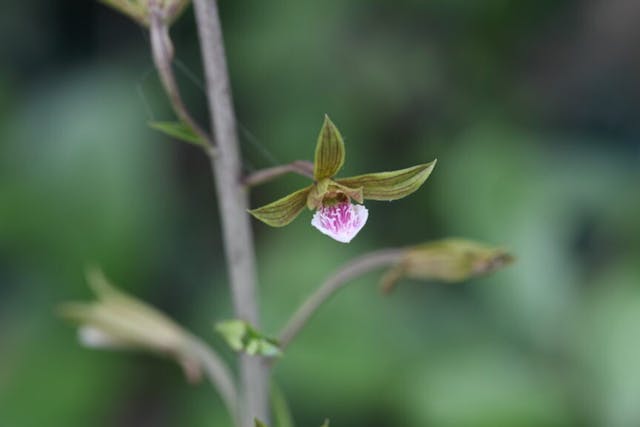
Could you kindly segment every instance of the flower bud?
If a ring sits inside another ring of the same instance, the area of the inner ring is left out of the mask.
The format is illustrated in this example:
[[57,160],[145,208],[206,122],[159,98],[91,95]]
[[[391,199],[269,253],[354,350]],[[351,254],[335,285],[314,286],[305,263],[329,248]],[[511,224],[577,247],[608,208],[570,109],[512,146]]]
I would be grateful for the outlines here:
[[172,357],[184,368],[190,379],[200,378],[200,369],[198,360],[190,355],[190,335],[167,316],[154,308],[118,290],[110,284],[100,270],[90,270],[87,274],[87,280],[98,298],[96,301],[88,303],[67,303],[60,308],[60,315],[79,325],[78,333],[79,341],[87,347],[103,349],[126,349],[143,350]]
[[396,265],[385,274],[381,282],[382,291],[390,292],[400,278],[407,278],[423,280],[438,280],[451,283],[460,282],[474,277],[491,273],[513,262],[514,258],[503,249],[490,247],[473,241],[455,238],[449,238],[412,247],[407,249],[404,255]]

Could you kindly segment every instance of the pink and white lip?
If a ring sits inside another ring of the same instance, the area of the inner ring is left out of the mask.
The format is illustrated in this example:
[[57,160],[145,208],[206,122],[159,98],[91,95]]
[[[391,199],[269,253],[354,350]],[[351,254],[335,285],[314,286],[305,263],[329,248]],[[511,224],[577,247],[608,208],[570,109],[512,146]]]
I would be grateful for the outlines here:
[[345,201],[330,206],[326,206],[316,211],[312,219],[311,224],[321,232],[337,241],[344,243],[349,243],[358,233],[362,229],[366,222],[368,217],[368,210],[362,205],[355,205]]

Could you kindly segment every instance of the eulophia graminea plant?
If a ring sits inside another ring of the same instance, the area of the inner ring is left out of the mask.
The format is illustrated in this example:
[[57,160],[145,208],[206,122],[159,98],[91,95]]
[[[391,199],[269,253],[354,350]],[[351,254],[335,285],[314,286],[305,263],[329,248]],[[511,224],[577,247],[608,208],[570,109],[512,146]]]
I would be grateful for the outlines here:
[[[453,283],[493,272],[510,263],[513,258],[502,249],[463,239],[450,238],[406,247],[382,249],[366,253],[349,261],[328,276],[290,317],[276,338],[267,336],[246,320],[241,318],[218,322],[216,328],[231,349],[239,353],[238,362],[240,374],[235,373],[210,342],[194,335],[157,309],[115,288],[98,268],[88,269],[87,280],[97,297],[95,301],[63,304],[60,314],[77,324],[80,343],[92,348],[142,351],[171,358],[181,366],[188,380],[193,383],[208,379],[220,396],[235,427],[267,427],[261,421],[253,419],[254,412],[248,410],[250,389],[242,374],[248,358],[260,358],[260,369],[269,371],[276,361],[284,357],[284,351],[322,305],[354,278],[373,270],[388,268],[381,280],[381,289],[388,294],[402,278]],[[345,150],[341,133],[326,116],[317,141],[313,163],[302,161],[263,170],[244,177],[232,176],[233,187],[252,187],[288,172],[296,172],[313,179],[311,184],[274,202],[248,212],[269,226],[282,227],[292,222],[306,208],[314,211],[310,225],[339,242],[349,243],[365,226],[370,211],[363,204],[365,200],[391,201],[403,198],[417,191],[433,171],[436,160],[395,171],[373,173],[343,178],[336,177],[344,164]],[[212,160],[215,171],[224,158],[213,136],[193,119],[182,100],[171,67],[174,52],[168,29],[190,0],[101,0],[149,29],[153,60],[178,122],[154,122],[149,125],[176,139],[198,145]],[[199,28],[219,26],[214,0],[196,0],[196,16]],[[218,50],[204,50],[203,57],[217,55],[218,65],[224,55],[221,39],[217,39]],[[291,420],[282,421],[274,409],[275,426],[292,425]],[[221,116],[234,118],[230,101]],[[207,28],[206,36],[216,36]]]

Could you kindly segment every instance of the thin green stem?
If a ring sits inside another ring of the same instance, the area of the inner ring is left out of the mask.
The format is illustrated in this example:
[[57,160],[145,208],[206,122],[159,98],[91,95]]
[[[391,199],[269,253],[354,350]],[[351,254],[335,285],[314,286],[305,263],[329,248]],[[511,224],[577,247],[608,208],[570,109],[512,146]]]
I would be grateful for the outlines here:
[[300,332],[321,306],[350,281],[359,276],[376,269],[397,263],[401,258],[405,249],[385,249],[363,255],[351,261],[338,270],[324,281],[307,299],[296,311],[291,317],[282,331],[279,337],[280,348],[284,350]]
[[238,420],[239,413],[238,410],[239,405],[238,394],[232,373],[216,351],[200,339],[194,336],[190,336],[189,345],[191,354],[196,357],[209,380],[221,397],[233,420],[235,425],[239,425]]

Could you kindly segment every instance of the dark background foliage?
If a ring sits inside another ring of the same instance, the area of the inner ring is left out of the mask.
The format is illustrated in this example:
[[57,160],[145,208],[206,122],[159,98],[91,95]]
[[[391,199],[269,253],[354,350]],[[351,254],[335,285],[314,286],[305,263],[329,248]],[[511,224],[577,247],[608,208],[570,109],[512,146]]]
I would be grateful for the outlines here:
[[[369,203],[370,223],[350,246],[338,244],[310,228],[308,212],[286,229],[275,230],[256,223],[265,331],[275,333],[301,299],[333,269],[363,251],[450,236],[463,236],[510,248],[518,256],[517,264],[494,276],[454,286],[406,281],[388,299],[377,294],[375,273],[360,279],[325,307],[286,354],[275,375],[300,426],[316,426],[327,416],[335,426],[640,426],[640,288],[640,200],[638,196],[640,148],[640,2],[621,0],[239,1],[220,0],[247,171],[311,156],[324,112],[329,113],[346,138],[347,158],[344,174],[399,168],[438,157],[438,167],[419,193],[395,203]],[[65,300],[90,298],[82,273],[87,263],[99,263],[120,287],[150,301],[216,344],[211,322],[231,316],[208,161],[194,147],[173,142],[146,127],[146,120],[172,118],[149,57],[146,35],[138,26],[91,0],[10,0],[0,16],[0,415],[0,426],[225,426],[229,421],[209,386],[188,387],[175,365],[147,356],[88,351],[78,346],[72,329],[54,316],[55,305]],[[173,29],[177,50],[176,70],[187,99],[202,120],[207,119],[194,24],[190,8]],[[299,187],[302,178],[289,177],[253,192],[254,206]]]

